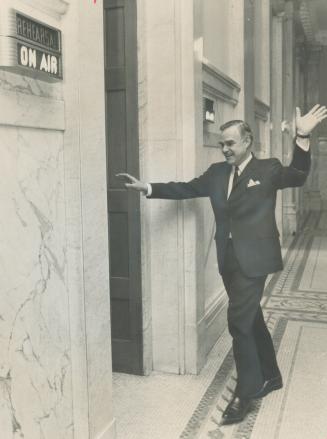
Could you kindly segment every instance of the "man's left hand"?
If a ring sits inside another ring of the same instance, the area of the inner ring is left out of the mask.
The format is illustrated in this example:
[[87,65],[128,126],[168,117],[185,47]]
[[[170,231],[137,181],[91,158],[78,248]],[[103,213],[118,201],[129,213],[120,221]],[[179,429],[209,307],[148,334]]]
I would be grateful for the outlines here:
[[309,136],[312,130],[322,121],[327,117],[327,110],[325,106],[321,106],[317,104],[305,115],[301,116],[301,112],[300,108],[296,107],[296,130],[299,135],[305,136]]

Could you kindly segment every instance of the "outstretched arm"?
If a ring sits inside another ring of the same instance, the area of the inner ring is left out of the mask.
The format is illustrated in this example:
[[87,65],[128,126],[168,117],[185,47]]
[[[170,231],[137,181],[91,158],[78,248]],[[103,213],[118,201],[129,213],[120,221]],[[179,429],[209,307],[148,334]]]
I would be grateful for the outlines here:
[[205,197],[209,196],[209,182],[208,180],[212,170],[212,166],[210,166],[202,175],[187,182],[150,183],[151,184],[140,181],[129,174],[125,173],[116,174],[116,177],[125,179],[125,187],[134,190],[141,192],[148,197],[155,198],[175,200],[180,200],[201,197]]

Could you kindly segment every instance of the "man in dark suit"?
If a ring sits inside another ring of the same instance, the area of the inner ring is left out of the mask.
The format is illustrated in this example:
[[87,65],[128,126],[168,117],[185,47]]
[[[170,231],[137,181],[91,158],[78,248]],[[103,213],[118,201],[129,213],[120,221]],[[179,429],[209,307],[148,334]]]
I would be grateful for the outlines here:
[[223,413],[222,423],[229,424],[242,421],[250,409],[252,399],[261,398],[283,386],[282,380],[270,334],[265,323],[260,303],[268,274],[281,270],[283,266],[278,231],[275,219],[276,194],[279,189],[302,186],[306,180],[310,167],[309,137],[311,132],[327,115],[327,108],[316,105],[303,117],[297,107],[296,116],[296,134],[293,158],[289,166],[283,166],[277,158],[257,159],[251,152],[253,137],[249,125],[240,120],[230,121],[221,126],[221,140],[220,145],[226,161],[212,164],[201,176],[188,182],[144,183],[127,174],[117,174],[128,181],[124,186],[143,192],[149,198],[180,200],[198,197],[209,197],[216,220],[216,239],[219,271],[221,275],[229,298],[228,315],[228,327],[233,340],[233,350],[237,373],[237,384],[232,399]]

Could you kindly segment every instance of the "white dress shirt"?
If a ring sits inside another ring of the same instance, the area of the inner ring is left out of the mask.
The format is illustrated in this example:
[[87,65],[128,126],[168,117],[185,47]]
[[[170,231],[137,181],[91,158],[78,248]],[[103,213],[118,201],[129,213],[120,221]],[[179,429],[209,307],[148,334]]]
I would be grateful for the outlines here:
[[[234,175],[236,171],[236,170],[235,166],[232,166],[232,170],[230,174],[228,188],[227,199],[228,199],[231,193],[233,184]],[[253,156],[251,153],[238,167],[238,176],[240,176],[243,171],[253,157]]]

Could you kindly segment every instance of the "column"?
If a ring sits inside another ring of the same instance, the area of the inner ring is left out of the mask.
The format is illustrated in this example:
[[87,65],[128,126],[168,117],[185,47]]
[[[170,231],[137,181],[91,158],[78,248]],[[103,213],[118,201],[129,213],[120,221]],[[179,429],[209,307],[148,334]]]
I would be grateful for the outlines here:
[[[307,57],[307,53],[306,48],[303,42],[299,40],[295,48],[295,105],[301,109],[302,113],[305,112],[306,108],[305,104],[306,100],[306,96],[304,82],[305,61]],[[295,199],[297,215],[297,223],[298,229],[303,222],[305,218],[304,199],[304,194],[305,190],[303,187],[295,189]]]
[[244,88],[244,112],[245,116],[244,119],[249,123],[251,127],[255,127],[254,110],[255,88],[255,75],[254,52],[254,16],[255,12],[254,7],[254,1],[250,0],[244,0]]
[[[321,196],[319,188],[319,159],[320,161],[318,143],[319,128],[313,132],[311,140],[312,150],[311,148],[312,158],[312,165],[307,184],[308,196],[307,198],[310,210],[321,210]],[[319,83],[319,73],[321,49],[320,47],[310,47],[309,57],[307,63],[307,98],[308,110],[315,104],[320,102]]]
[[[291,160],[293,153],[293,131],[292,126],[294,119],[294,106],[295,102],[294,93],[295,85],[294,62],[294,48],[295,44],[294,33],[294,6],[292,0],[285,2],[285,12],[283,26],[283,64],[284,68],[283,73],[283,119],[288,122],[290,129],[283,132],[283,163],[288,165]],[[296,233],[297,227],[295,193],[293,189],[287,189],[283,191],[283,236],[284,240]]]
[[74,439],[111,439],[115,437],[115,421],[113,417],[110,312],[108,234],[105,133],[103,19],[103,2],[99,0],[96,4],[72,1],[63,22],[65,65],[63,91],[65,103],[66,125],[64,137],[64,165],[65,209],[67,233],[67,269],[70,311],[70,324],[72,369],[74,424]]
[[[271,140],[271,156],[283,161],[283,141],[281,128],[282,124],[283,110],[283,88],[281,85],[283,82],[283,13],[278,13],[278,15],[272,15],[272,43],[271,78],[271,119],[272,123]],[[282,208],[282,193],[279,191],[277,195],[276,210],[276,219],[278,228],[282,238],[283,233]]]
[[[139,59],[142,84],[139,112],[140,128],[140,155],[142,180],[151,181],[187,180],[196,175],[196,137],[195,116],[199,114],[194,102],[201,90],[195,90],[195,75],[201,75],[200,65],[194,65],[194,57],[202,58],[201,41],[194,42],[194,19],[201,20],[193,11],[201,12],[200,3],[187,0],[182,0],[156,3],[151,0],[139,0],[137,10],[143,14],[142,21],[139,25]],[[198,370],[197,359],[197,309],[199,305],[197,299],[196,240],[196,214],[193,203],[168,202],[164,200],[142,200],[142,219],[143,223],[142,256],[144,294],[147,298],[147,308],[146,321],[151,323],[153,370],[182,374],[186,372],[195,374]]]
[[[319,189],[322,202],[322,209],[327,211],[327,124],[326,119],[319,127],[318,133],[319,137],[318,139],[319,153],[319,165],[318,169]],[[323,47],[321,51],[320,57],[319,68],[319,103],[325,104],[327,100],[326,78],[327,60],[327,48]],[[316,149],[316,144],[312,146]]]

